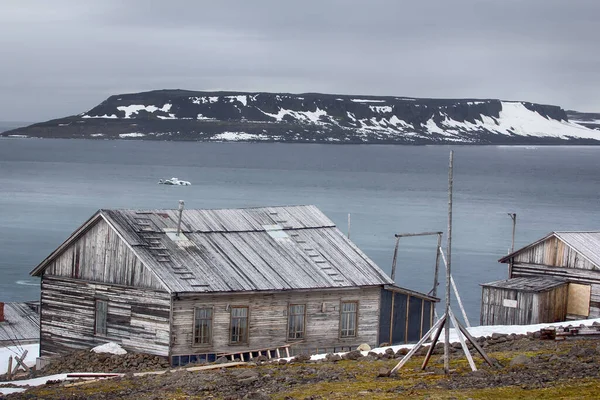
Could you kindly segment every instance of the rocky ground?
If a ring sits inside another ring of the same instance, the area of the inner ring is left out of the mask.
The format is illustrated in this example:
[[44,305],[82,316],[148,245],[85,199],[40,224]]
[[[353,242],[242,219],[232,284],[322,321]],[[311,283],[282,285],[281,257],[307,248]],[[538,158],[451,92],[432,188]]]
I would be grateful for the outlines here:
[[133,376],[134,371],[165,368],[164,361],[154,357],[128,354],[124,356],[96,355],[76,353],[49,366],[37,374],[50,374],[69,371],[128,371],[127,376],[82,384],[53,383],[8,396],[7,399],[117,399],[184,399],[188,398],[209,399],[341,399],[366,398],[370,399],[417,398],[439,399],[514,398],[583,398],[596,399],[600,388],[600,341],[577,339],[561,341],[543,340],[536,333],[527,335],[497,335],[478,339],[496,365],[490,368],[479,355],[474,356],[478,371],[472,373],[458,343],[452,344],[451,375],[445,376],[443,369],[443,351],[439,344],[425,371],[420,369],[425,350],[419,351],[398,373],[391,376],[387,374],[406,353],[406,348],[395,352],[391,349],[382,354],[369,353],[366,357],[357,351],[348,353],[343,357],[332,355],[321,361],[309,361],[307,357],[300,356],[290,362],[280,361],[274,363],[259,359],[240,367],[190,372],[183,368],[171,369],[161,375]]

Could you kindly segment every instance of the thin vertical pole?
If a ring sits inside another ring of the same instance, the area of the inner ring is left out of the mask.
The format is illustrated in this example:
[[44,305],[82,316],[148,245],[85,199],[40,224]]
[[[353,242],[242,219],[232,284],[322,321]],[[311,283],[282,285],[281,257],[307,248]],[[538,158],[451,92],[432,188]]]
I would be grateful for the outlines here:
[[[449,317],[450,303],[451,299],[450,294],[451,264],[451,251],[452,229],[452,200],[453,178],[453,151],[450,150],[448,180],[448,224],[447,249],[446,288],[445,296],[446,300],[445,309],[445,315]],[[445,331],[444,354],[444,370],[446,375],[448,375],[450,370],[449,366],[450,340],[450,323],[446,323],[444,326]]]
[[348,227],[347,238],[350,239],[351,225],[351,215],[352,214],[348,213]]
[[184,202],[183,200],[179,200],[178,215],[177,227],[176,236],[180,236],[181,230],[181,225],[182,215],[184,208]]
[[437,297],[437,288],[439,284],[438,280],[439,270],[440,251],[442,238],[442,233],[438,233],[438,238],[436,250],[436,257],[434,275],[434,281],[433,285],[432,294],[433,297]]
[[[508,215],[511,217],[512,221],[512,234],[511,249],[510,253],[512,254],[514,252],[515,238],[516,224],[516,220],[517,216],[516,213],[509,213]],[[511,258],[508,265],[509,270],[508,273],[508,277],[512,279],[513,259]]]
[[512,213],[508,215],[510,215],[513,223],[512,230],[511,252],[512,254],[514,251],[515,240],[516,222],[517,217],[516,213]]
[[390,276],[391,278],[394,282],[395,284],[395,277],[397,260],[397,256],[399,244],[400,237],[396,237],[396,241],[394,251],[393,257],[391,270],[391,274]]

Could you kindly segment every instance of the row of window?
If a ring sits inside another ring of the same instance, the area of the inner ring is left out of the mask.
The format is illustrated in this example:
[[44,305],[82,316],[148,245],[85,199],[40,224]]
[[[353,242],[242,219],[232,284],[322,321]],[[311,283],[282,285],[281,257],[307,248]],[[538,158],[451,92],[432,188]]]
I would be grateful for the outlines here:
[[[213,307],[194,307],[193,345],[212,344],[213,320]],[[233,306],[229,308],[230,316],[229,343],[234,344],[248,343],[248,334],[249,306]],[[306,332],[306,304],[290,304],[288,307],[287,340],[300,340],[305,338]],[[340,315],[340,324],[339,337],[344,338],[355,337],[357,333],[357,314],[358,304],[354,301],[341,302]],[[106,300],[96,300],[95,307],[95,334],[106,336],[107,332],[107,318],[108,304]]]
[[[213,307],[195,307],[194,312],[193,344],[197,345],[208,344],[212,343],[213,319]],[[248,342],[248,330],[249,308],[246,306],[232,306],[230,309],[230,319],[229,340],[230,344],[242,344]],[[306,332],[306,304],[289,304],[288,309],[287,334],[287,340],[300,340],[305,338]],[[340,324],[339,337],[344,338],[355,337],[357,333],[357,314],[358,304],[354,301],[349,302],[342,302],[340,310]]]

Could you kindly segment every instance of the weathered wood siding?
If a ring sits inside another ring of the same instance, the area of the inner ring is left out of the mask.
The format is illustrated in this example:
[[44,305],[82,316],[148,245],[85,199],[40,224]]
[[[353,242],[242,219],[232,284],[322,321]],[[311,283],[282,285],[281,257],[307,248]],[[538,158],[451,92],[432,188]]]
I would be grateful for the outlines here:
[[577,252],[556,237],[551,237],[546,240],[529,249],[523,251],[515,256],[514,263],[522,263],[537,264],[569,268],[589,270],[594,269],[594,265],[583,257]]
[[55,260],[46,270],[45,274],[65,277],[78,278],[83,280],[157,289],[163,289],[163,285],[159,282],[153,273],[143,265],[127,245],[110,226],[105,220],[101,219],[61,254]]
[[[566,317],[568,292],[568,283],[543,292],[527,292],[508,289],[489,287],[483,287],[482,292],[482,301],[480,321],[481,325],[525,325],[550,322],[564,321]],[[505,305],[505,300],[511,300],[516,301],[516,307],[510,307]]]
[[548,266],[523,263],[514,263],[511,277],[534,276],[552,276],[562,278],[575,283],[591,285],[590,312],[588,318],[600,318],[600,271],[594,270],[582,270],[570,268],[552,267]]
[[[306,322],[305,339],[292,347],[292,352],[310,351],[331,349],[335,346],[355,346],[362,343],[377,344],[380,291],[380,287],[351,290],[327,290],[278,292],[273,294],[238,294],[224,295],[206,294],[173,301],[172,355],[181,355],[205,353],[235,352],[279,346],[295,342],[287,340],[288,304],[306,304]],[[192,346],[193,318],[194,307],[213,307],[213,340],[211,345],[199,346]],[[244,345],[229,345],[230,312],[225,308],[229,306],[249,306],[249,336],[248,343]],[[341,301],[358,301],[358,331],[356,337],[339,339],[340,305]]]
[[[74,279],[44,275],[42,279],[41,308],[41,331],[40,352],[42,356],[61,354],[77,349],[87,349],[111,341],[121,344],[127,350],[165,356],[169,354],[169,331],[170,295],[165,292],[78,281]],[[96,299],[108,300],[107,336],[96,336],[94,332]]]

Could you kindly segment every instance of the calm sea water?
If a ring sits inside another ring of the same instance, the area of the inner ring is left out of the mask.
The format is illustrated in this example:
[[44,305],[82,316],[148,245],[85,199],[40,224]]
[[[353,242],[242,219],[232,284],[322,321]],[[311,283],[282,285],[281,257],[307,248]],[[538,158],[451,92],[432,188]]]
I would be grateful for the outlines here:
[[[512,224],[507,212],[518,213],[516,246],[524,245],[554,230],[600,230],[600,147],[478,147],[275,144],[3,139],[0,143],[0,301],[17,301],[39,298],[39,282],[27,274],[98,208],[176,208],[179,199],[185,200],[187,208],[223,208],[274,205],[315,204],[345,232],[347,228],[347,213],[352,214],[351,239],[385,271],[390,271],[395,233],[447,230],[447,183],[449,150],[455,150],[453,247],[452,252],[453,273],[472,323],[478,324],[481,291],[479,283],[506,278],[506,266],[497,262],[510,248]],[[401,239],[396,283],[426,293],[432,287],[436,237]],[[193,182],[191,187],[158,186],[157,179],[174,177]]]

